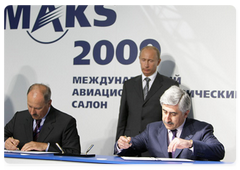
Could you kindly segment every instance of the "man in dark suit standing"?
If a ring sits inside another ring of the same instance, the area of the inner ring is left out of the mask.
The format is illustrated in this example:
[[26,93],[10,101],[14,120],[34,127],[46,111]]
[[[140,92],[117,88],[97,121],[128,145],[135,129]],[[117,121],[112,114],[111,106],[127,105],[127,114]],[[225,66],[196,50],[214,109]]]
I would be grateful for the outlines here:
[[159,99],[166,89],[167,89],[172,85],[179,85],[176,81],[162,75],[157,72],[157,67],[161,62],[159,50],[153,46],[146,46],[141,50],[139,58],[141,66],[142,74],[129,80],[124,83],[123,88],[121,100],[116,137],[116,141],[121,136],[133,136],[137,135],[143,131],[149,123],[161,120],[161,106],[159,102]]
[[34,84],[28,89],[27,96],[27,102],[28,110],[17,112],[14,116],[6,125],[4,131],[5,149],[13,150],[20,149],[23,151],[37,150],[38,151],[61,152],[60,148],[55,144],[58,143],[65,153],[74,153],[78,154],[81,152],[80,141],[76,126],[76,121],[73,117],[62,112],[54,108],[51,104],[51,91],[49,87],[45,85],[41,84]]
[[195,160],[207,160],[218,161],[224,158],[225,152],[224,147],[216,138],[213,133],[213,128],[210,124],[193,119],[187,119],[191,106],[191,101],[189,95],[178,87],[176,86],[172,86],[163,94],[160,100],[162,107],[162,121],[150,123],[144,131],[140,134],[134,137],[121,136],[115,146],[115,153],[118,153],[120,155],[136,155],[144,151],[148,150],[151,157],[172,158],[185,158]]

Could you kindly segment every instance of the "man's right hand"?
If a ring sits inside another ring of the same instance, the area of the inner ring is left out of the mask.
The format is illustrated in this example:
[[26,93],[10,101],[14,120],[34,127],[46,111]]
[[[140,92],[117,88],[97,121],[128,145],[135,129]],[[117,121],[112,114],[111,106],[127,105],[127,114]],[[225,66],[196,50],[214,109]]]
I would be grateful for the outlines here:
[[20,141],[16,139],[12,138],[14,137],[9,137],[5,142],[5,149],[10,150],[17,150],[20,148],[17,147]]
[[117,142],[117,144],[120,150],[121,149],[129,149],[127,148],[131,147],[132,144],[129,142],[131,141],[131,137],[121,136],[120,137]]

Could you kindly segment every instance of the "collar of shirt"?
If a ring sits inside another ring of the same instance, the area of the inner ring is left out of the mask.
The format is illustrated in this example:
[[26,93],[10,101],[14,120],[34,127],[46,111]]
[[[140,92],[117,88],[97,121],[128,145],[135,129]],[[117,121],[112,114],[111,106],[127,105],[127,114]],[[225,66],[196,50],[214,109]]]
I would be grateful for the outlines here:
[[[180,138],[183,128],[183,127],[185,123],[186,119],[185,119],[182,125],[181,125],[177,128],[177,132],[176,137],[179,138]],[[172,134],[171,130],[168,130],[168,138],[170,142],[169,143],[171,142],[173,134]]]
[[[46,119],[46,117],[48,114],[50,110],[51,106],[50,106],[47,113],[42,119],[40,125],[40,126],[44,126],[43,125]],[[33,132],[36,126],[36,120],[34,118],[33,125]]]
[[[150,76],[147,77],[151,79],[151,81],[149,83],[149,90],[150,90],[153,83],[155,79],[157,74],[157,70],[156,69],[155,73]],[[142,86],[143,90],[146,84],[146,81],[144,80],[146,77],[142,72]]]

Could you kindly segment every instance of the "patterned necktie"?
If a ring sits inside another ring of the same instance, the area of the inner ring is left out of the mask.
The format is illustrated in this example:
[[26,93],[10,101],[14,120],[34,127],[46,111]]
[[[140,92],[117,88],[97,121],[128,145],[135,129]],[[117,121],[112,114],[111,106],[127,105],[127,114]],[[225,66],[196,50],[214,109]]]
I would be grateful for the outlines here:
[[[172,134],[173,134],[172,138],[172,142],[176,136],[177,132],[177,129],[173,130],[171,130]],[[172,158],[174,158],[175,151],[173,151],[171,155]]]
[[40,120],[36,120],[36,126],[33,132],[33,141],[37,141],[39,134],[40,129],[38,128],[40,128],[41,118]]
[[143,90],[144,97],[144,101],[145,100],[149,90],[149,82],[151,79],[147,77],[144,79],[146,82],[146,84]]

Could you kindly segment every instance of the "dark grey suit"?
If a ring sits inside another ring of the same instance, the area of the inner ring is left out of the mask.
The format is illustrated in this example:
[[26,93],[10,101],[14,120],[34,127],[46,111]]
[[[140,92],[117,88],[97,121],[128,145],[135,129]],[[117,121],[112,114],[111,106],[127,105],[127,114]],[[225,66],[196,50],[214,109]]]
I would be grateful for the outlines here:
[[161,96],[170,86],[175,85],[179,86],[177,82],[167,77],[157,73],[156,77],[148,94],[145,100],[144,100],[143,96],[142,79],[141,75],[133,78],[125,82],[123,86],[123,90],[121,100],[119,116],[117,129],[116,142],[120,136],[135,136],[142,132],[146,128],[147,124],[153,122],[162,120],[162,109],[159,101]]
[[[43,126],[39,134],[37,142],[51,143],[48,151],[55,152],[60,152],[55,143],[57,143],[63,148],[64,152],[69,153],[81,153],[80,141],[76,126],[76,121],[73,117],[62,112],[58,110],[51,106],[51,108],[47,116]],[[28,110],[24,110],[26,111],[17,112],[14,116],[6,125],[4,131],[4,140],[10,137],[12,137],[19,140],[20,142],[18,146],[20,149],[27,143],[33,140],[33,120]]]

